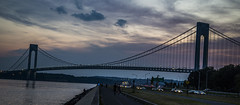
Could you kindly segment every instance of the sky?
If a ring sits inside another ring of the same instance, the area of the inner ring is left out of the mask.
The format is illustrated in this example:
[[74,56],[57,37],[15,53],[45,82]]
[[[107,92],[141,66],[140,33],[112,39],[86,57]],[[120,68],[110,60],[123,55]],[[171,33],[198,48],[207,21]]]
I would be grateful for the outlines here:
[[143,50],[153,47],[185,31],[193,26],[198,22],[202,22],[209,23],[211,27],[215,28],[224,33],[230,33],[236,36],[240,31],[240,0],[0,0],[0,63],[0,67],[7,66],[24,52],[28,47],[30,43],[38,44],[41,48],[46,50],[55,56],[62,59],[79,64],[95,64],[112,61],[138,53]]

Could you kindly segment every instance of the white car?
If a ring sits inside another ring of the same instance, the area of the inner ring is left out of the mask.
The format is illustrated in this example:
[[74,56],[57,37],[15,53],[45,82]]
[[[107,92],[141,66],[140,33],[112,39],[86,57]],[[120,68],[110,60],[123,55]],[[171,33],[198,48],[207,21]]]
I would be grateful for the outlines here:
[[161,88],[160,88],[156,90],[161,91],[163,92],[164,90]]
[[175,90],[177,89],[173,88],[172,87],[171,92],[175,92]]
[[202,91],[195,90],[191,90],[187,92],[189,93],[192,94],[190,93],[195,94],[202,95],[206,95],[206,93]]
[[206,95],[206,93],[202,91],[198,91],[198,94],[201,95]]
[[191,94],[196,94],[198,92],[195,90],[189,90],[188,93]]
[[199,94],[199,91],[195,91],[192,93],[196,94]]
[[183,91],[179,89],[177,89],[173,92],[178,93],[183,93]]

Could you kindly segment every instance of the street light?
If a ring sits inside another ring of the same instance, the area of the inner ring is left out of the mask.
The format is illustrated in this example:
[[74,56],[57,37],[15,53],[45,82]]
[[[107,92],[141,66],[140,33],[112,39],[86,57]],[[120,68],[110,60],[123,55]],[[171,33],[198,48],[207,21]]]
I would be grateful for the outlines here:
[[[132,88],[133,88],[132,92],[135,93],[135,80],[133,80],[133,84]],[[131,74],[136,76],[136,80],[137,79],[137,75],[135,74]]]
[[[145,74],[145,78],[146,80],[146,75],[150,74],[151,73],[147,73]],[[148,84],[148,78],[147,80],[147,86]]]

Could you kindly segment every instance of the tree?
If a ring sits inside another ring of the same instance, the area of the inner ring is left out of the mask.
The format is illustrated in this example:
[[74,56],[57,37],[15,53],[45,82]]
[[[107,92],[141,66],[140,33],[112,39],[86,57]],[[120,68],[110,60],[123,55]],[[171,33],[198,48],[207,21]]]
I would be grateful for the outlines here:
[[153,85],[154,78],[152,76],[151,81],[151,85]]
[[197,85],[198,81],[198,72],[194,71],[196,72],[191,72],[188,78],[188,81],[191,83],[189,85],[194,88],[196,89],[198,84]]
[[236,92],[240,92],[240,73],[238,73],[235,77],[235,85],[236,83],[235,90]]
[[[207,80],[208,86],[208,88],[221,91],[236,92],[240,91],[240,65],[237,65],[235,66],[231,64],[223,67],[218,70],[214,70],[213,67],[209,67],[201,70],[190,73],[188,80],[190,83],[189,85],[196,88],[198,87],[198,77],[199,71],[201,74],[200,80],[200,85],[202,89],[206,87],[206,82]],[[208,76],[208,79],[206,80],[206,76]],[[206,75],[207,74],[209,75]]]

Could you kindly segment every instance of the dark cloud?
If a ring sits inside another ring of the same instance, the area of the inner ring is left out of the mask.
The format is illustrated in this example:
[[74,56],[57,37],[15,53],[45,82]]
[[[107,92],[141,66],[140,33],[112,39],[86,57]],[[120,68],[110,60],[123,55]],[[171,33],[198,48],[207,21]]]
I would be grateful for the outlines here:
[[75,6],[76,4],[77,9],[82,10],[83,9],[82,2],[81,0],[74,0]]
[[34,25],[35,24],[29,21],[27,20],[29,19],[24,18],[26,19],[20,18],[19,17],[9,14],[1,13],[0,11],[0,16],[8,20],[9,20],[17,22],[30,26],[30,25]]
[[[167,1],[165,1],[166,5],[165,6],[168,12],[172,14],[172,16],[167,15],[163,12],[157,11],[153,8],[149,7],[145,7],[137,5],[135,5],[125,1],[113,0],[102,0],[101,2],[97,0],[89,0],[85,2],[84,3],[84,4],[102,11],[104,11],[112,15],[113,15],[116,13],[120,16],[126,16],[123,18],[127,18],[129,23],[131,20],[131,24],[141,25],[148,26],[158,27],[164,29],[162,30],[167,30],[171,31],[173,27],[175,27],[179,24],[195,24],[195,22],[194,20],[198,19],[198,18],[192,15],[177,11],[174,6],[175,0]],[[182,28],[178,29],[181,30],[182,30]]]
[[88,0],[84,2],[84,5],[86,5],[94,8],[98,10],[105,11],[109,13],[126,14],[128,16],[132,16],[137,17],[153,15],[153,14],[156,15],[163,15],[160,13],[156,13],[158,14],[153,13],[156,12],[151,8],[140,7],[135,5],[136,4],[132,4],[127,0],[100,0],[102,1],[96,0]]
[[91,10],[93,11],[89,14],[82,14],[84,13],[77,14],[76,13],[71,15],[74,17],[85,21],[91,21],[104,20],[105,18],[103,14],[99,13],[94,10]]
[[[0,1],[0,17],[10,21],[14,22],[28,26],[36,26],[42,28],[51,30],[55,31],[59,30],[53,26],[50,25],[52,24],[44,24],[46,23],[50,22],[49,21],[55,20],[59,17],[55,16],[57,14],[52,14],[52,11],[49,10],[50,7],[52,7],[54,6],[50,3],[46,1],[34,1],[24,0],[20,2],[16,0],[10,0],[8,1]],[[44,23],[43,25],[42,23],[44,22]]]
[[59,14],[67,14],[67,12],[63,6],[60,6],[56,8],[56,10],[58,13]]
[[210,28],[211,27],[218,30],[219,31],[223,33],[225,33],[236,34],[240,32],[240,28],[238,27],[240,27],[240,23],[236,22],[233,24],[210,24]]
[[41,25],[30,21],[28,18],[20,17],[14,15],[2,13],[0,11],[0,17],[4,18],[8,20],[23,24],[29,26],[36,26],[46,29],[48,29],[56,31],[57,29],[56,28],[44,25]]
[[55,9],[51,8],[50,9],[57,12],[59,14],[67,14],[67,12],[63,6],[60,6],[56,8]]
[[127,21],[122,19],[118,19],[118,21],[113,25],[117,26],[122,27],[122,28],[125,27],[126,23],[127,25]]

